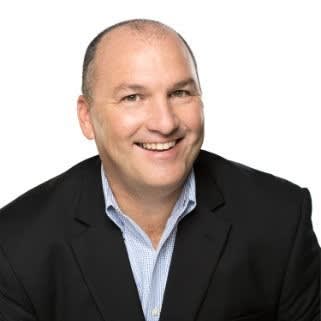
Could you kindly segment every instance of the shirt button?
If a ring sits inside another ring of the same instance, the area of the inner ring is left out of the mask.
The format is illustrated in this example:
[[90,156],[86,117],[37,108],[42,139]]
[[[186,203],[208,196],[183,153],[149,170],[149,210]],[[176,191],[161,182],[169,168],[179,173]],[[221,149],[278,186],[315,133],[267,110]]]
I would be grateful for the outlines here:
[[152,311],[152,316],[156,317],[159,316],[159,310],[156,306]]

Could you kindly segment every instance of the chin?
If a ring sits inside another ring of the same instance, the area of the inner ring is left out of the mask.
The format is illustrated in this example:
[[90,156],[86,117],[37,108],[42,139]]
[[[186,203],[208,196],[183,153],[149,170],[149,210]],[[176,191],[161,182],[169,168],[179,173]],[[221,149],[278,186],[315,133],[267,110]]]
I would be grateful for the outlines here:
[[159,171],[155,176],[155,171],[152,173],[147,177],[145,172],[145,177],[144,181],[146,182],[148,186],[160,188],[164,187],[173,188],[177,187],[182,184],[182,182],[188,174],[186,171],[181,169],[182,170],[168,171]]

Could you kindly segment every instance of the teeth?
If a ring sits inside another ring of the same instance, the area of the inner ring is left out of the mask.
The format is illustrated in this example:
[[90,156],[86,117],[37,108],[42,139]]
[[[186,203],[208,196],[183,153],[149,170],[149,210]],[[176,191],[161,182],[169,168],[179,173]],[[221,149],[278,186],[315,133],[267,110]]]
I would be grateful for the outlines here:
[[143,143],[139,145],[145,149],[152,150],[166,150],[171,148],[175,146],[176,145],[176,141],[171,141],[173,142],[161,143]]

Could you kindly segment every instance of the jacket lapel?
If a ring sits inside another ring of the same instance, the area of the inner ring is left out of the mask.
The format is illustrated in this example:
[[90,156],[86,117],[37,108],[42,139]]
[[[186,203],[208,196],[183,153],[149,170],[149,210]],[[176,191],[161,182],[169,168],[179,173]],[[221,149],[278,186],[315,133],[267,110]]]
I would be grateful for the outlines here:
[[160,321],[170,321],[174,320],[185,321],[191,321],[196,319],[198,310],[205,295],[225,246],[231,226],[231,224],[218,216],[218,208],[224,204],[224,200],[222,195],[206,168],[199,160],[195,165],[197,200],[197,206],[195,210],[187,216],[179,223],[173,255],[162,306]]
[[134,278],[131,269],[126,249],[121,232],[117,226],[105,216],[104,201],[101,182],[100,169],[100,162],[98,158],[94,165],[84,171],[84,180],[78,206],[78,211],[74,228],[76,236],[72,239],[72,247],[86,283],[104,320],[116,321],[121,320],[144,321],[144,317],[141,306]]

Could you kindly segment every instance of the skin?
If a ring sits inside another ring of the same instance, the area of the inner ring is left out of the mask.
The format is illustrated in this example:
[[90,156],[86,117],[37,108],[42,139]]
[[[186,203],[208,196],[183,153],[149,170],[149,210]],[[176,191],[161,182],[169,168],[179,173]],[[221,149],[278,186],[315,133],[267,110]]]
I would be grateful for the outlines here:
[[[92,85],[92,100],[90,104],[83,95],[78,98],[78,117],[83,134],[89,139],[95,140],[111,188],[122,211],[132,218],[147,234],[156,248],[168,218],[180,194],[184,182],[202,145],[204,133],[203,108],[200,90],[195,69],[188,51],[174,33],[169,31],[161,37],[151,37],[147,35],[135,33],[126,27],[120,27],[100,41],[94,63],[94,77]],[[179,142],[168,151],[146,151],[139,143],[164,143],[167,142]]]

